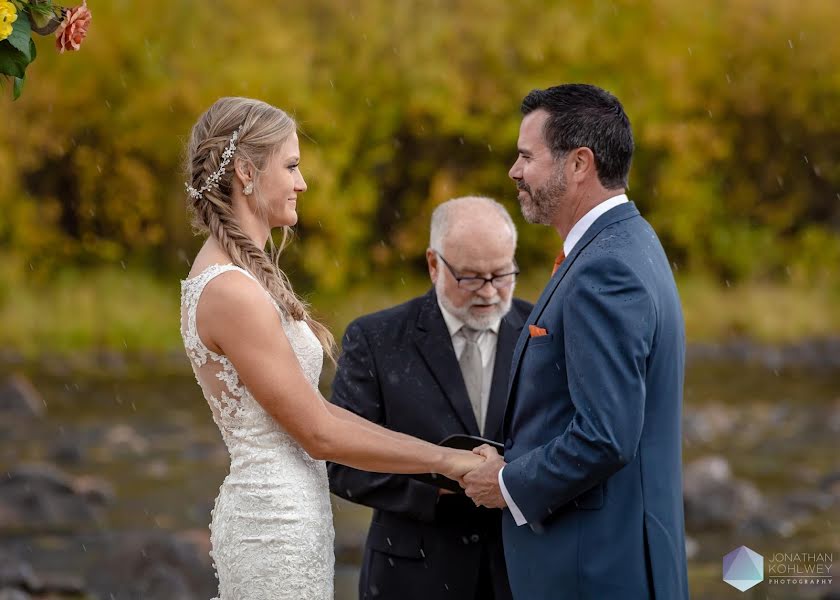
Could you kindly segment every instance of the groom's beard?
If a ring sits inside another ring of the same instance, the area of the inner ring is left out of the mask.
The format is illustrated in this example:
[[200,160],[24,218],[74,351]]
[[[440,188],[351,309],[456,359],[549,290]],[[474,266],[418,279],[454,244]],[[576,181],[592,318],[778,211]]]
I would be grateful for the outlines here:
[[[443,278],[439,276],[435,284],[436,294],[443,307],[469,327],[479,330],[488,329],[494,320],[505,316],[510,311],[515,286],[515,282],[510,289],[510,296],[505,300],[498,294],[491,302],[476,296],[471,298],[469,302],[462,307],[455,307],[444,293]],[[492,304],[495,308],[489,313],[482,315],[474,315],[469,310],[470,306]]]
[[532,191],[531,187],[523,181],[517,182],[517,189],[526,192],[524,199],[520,201],[521,210],[524,218],[530,223],[537,224],[550,225],[562,204],[567,188],[567,183],[562,171],[558,170],[555,175],[542,187]]

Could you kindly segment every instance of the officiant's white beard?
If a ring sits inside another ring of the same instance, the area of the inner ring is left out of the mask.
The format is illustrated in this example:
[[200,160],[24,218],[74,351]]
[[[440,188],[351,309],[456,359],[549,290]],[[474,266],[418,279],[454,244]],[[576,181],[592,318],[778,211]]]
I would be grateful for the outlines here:
[[501,295],[497,295],[490,303],[495,305],[495,309],[483,315],[475,315],[469,311],[470,306],[488,304],[487,300],[475,295],[462,307],[456,307],[450,300],[445,293],[443,277],[438,275],[435,285],[436,294],[443,307],[467,326],[479,330],[488,329],[494,320],[502,318],[510,311],[515,286],[515,282],[509,289],[510,293],[505,300]]

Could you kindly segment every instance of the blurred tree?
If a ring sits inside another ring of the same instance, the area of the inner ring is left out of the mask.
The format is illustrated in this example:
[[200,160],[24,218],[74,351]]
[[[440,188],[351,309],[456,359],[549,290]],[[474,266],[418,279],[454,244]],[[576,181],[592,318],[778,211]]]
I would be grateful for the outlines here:
[[[181,272],[198,243],[188,229],[180,168],[184,140],[197,116],[220,95],[254,95],[294,113],[304,133],[302,169],[311,187],[300,203],[300,238],[284,261],[297,280],[330,291],[372,276],[396,277],[421,265],[431,210],[443,199],[469,193],[489,194],[503,201],[522,225],[507,171],[514,158],[521,98],[531,89],[569,81],[587,81],[609,89],[621,99],[633,123],[637,140],[630,194],[658,230],[673,260],[683,268],[733,279],[834,277],[840,254],[840,75],[834,66],[840,59],[832,25],[840,16],[840,4],[815,0],[714,0],[702,3],[618,0],[570,5],[530,1],[511,4],[502,0],[306,2],[282,6],[254,0],[194,2],[147,0],[141,12],[130,2],[101,2],[84,53],[60,58],[43,51],[22,100],[0,99],[4,117],[0,125],[0,245],[36,272],[48,273],[60,265],[126,261],[163,273]],[[559,241],[544,228],[521,226],[520,261],[526,269],[550,262]]]

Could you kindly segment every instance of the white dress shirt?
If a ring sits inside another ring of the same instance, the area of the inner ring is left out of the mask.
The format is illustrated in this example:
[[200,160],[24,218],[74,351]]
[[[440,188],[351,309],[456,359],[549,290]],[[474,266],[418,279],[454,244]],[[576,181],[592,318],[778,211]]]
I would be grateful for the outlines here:
[[[593,208],[574,224],[566,238],[563,245],[564,254],[568,257],[589,228],[600,216],[615,207],[628,201],[626,194],[621,194],[605,200]],[[499,485],[503,496],[518,526],[525,525],[527,521],[513,500],[504,483],[503,475],[504,467],[498,473]]]
[[[483,371],[480,398],[481,405],[480,418],[478,424],[479,431],[483,436],[494,368],[496,350],[501,317],[497,318],[490,322],[488,329],[482,330],[476,341],[481,359]],[[458,331],[466,324],[441,305],[439,298],[438,304],[449,332],[457,359],[459,360],[465,348],[466,340]]]

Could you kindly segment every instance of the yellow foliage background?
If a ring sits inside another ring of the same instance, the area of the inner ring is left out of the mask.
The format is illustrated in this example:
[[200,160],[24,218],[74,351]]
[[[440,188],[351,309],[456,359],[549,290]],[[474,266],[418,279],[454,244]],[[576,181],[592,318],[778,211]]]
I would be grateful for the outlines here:
[[94,23],[80,52],[57,55],[51,38],[37,38],[39,57],[30,68],[22,99],[12,103],[8,85],[0,100],[0,246],[4,261],[22,265],[30,277],[47,277],[66,266],[127,265],[164,276],[180,274],[199,242],[189,232],[180,166],[183,142],[197,116],[220,95],[245,95],[261,98],[294,113],[304,131],[302,168],[310,187],[300,204],[300,238],[283,261],[297,282],[317,290],[333,291],[377,277],[384,282],[421,271],[431,209],[446,198],[469,193],[489,194],[505,202],[521,226],[520,263],[527,269],[550,263],[558,242],[551,231],[523,224],[507,172],[514,158],[521,98],[532,88],[577,80],[608,88],[622,100],[633,124],[637,143],[629,193],[659,233],[677,269],[728,280],[835,281],[840,251],[840,54],[833,25],[840,20],[840,3],[813,0],[605,1],[564,3],[502,0],[301,2],[145,0],[89,1]]

